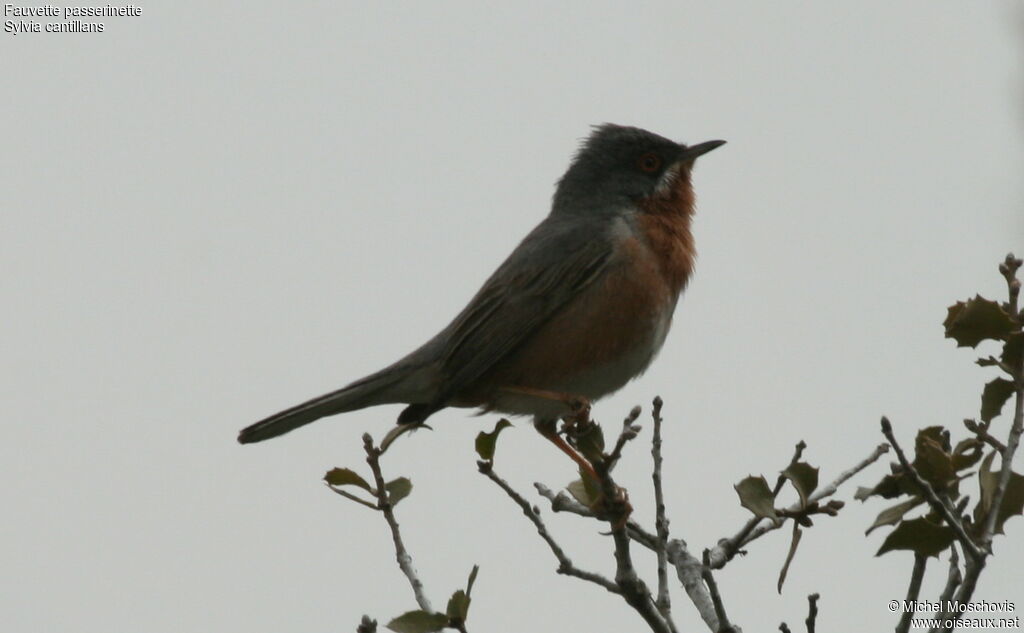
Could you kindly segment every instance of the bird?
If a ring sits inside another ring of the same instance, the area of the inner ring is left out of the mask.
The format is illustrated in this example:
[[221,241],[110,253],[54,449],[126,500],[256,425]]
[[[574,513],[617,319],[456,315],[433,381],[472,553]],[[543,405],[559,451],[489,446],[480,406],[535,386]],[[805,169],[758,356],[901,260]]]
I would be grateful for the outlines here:
[[696,254],[691,224],[695,209],[692,173],[696,158],[726,143],[722,139],[687,145],[636,127],[608,123],[593,127],[557,183],[549,214],[523,239],[450,324],[416,350],[388,366],[339,389],[276,413],[239,431],[238,442],[245,444],[272,439],[325,417],[379,405],[405,404],[397,423],[419,425],[445,407],[473,408],[515,416],[532,416],[536,428],[566,451],[552,427],[582,402],[590,403],[618,390],[647,369],[665,342],[678,301],[692,275]]

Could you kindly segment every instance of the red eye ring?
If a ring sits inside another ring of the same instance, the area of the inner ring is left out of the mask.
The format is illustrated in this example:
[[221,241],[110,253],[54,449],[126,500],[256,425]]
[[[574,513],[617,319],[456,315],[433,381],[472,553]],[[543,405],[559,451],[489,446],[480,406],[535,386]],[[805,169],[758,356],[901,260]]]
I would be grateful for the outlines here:
[[637,161],[637,166],[643,171],[649,173],[657,172],[662,167],[662,158],[653,152],[647,152],[640,156]]

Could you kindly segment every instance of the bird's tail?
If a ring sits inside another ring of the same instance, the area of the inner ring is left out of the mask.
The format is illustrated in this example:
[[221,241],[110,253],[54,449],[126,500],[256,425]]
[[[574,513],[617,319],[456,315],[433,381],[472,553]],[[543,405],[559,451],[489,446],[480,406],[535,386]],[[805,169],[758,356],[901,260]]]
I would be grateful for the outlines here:
[[258,442],[273,438],[315,421],[323,417],[376,405],[403,401],[400,395],[394,393],[393,387],[408,376],[410,368],[401,368],[393,366],[359,380],[343,388],[292,407],[253,424],[241,430],[238,436],[238,441],[243,444]]

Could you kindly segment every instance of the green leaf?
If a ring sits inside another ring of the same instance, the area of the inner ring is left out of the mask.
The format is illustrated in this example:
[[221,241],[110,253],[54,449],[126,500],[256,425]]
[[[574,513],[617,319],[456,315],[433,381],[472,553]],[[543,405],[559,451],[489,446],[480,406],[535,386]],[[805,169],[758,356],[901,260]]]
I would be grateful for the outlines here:
[[591,422],[582,428],[578,427],[575,437],[575,444],[578,451],[592,463],[602,460],[604,456],[605,440],[601,427],[597,423]]
[[791,563],[795,555],[797,548],[802,537],[802,532],[800,529],[799,524],[794,522],[793,527],[793,532],[789,550],[783,566],[780,571],[780,574],[777,583],[777,591],[780,595],[786,578]]
[[734,486],[740,499],[741,505],[751,511],[755,516],[774,520],[778,518],[774,508],[774,496],[764,477],[750,475]]
[[976,438],[967,438],[959,442],[953,451],[952,460],[952,465],[956,471],[971,467],[981,458],[983,451],[983,442]]
[[467,582],[467,586],[466,591],[467,597],[471,595],[471,592],[477,576],[479,569],[479,565],[475,565],[471,571]]
[[[981,497],[974,511],[974,522],[979,525],[983,525],[986,517],[991,510],[1001,471],[991,471],[991,465],[996,454],[994,450],[983,460],[978,472],[979,485]],[[1024,513],[1024,476],[1012,471],[998,514],[996,518],[995,533],[1000,534],[1004,533],[1003,524],[1011,517]]]
[[431,613],[421,610],[415,610],[406,613],[392,620],[387,624],[387,628],[398,633],[434,633],[443,629],[448,624],[449,618],[445,614],[435,613]]
[[876,556],[895,550],[909,550],[924,556],[936,556],[947,548],[953,541],[955,534],[953,529],[945,525],[938,525],[929,521],[923,517],[901,522],[886,538]]
[[410,480],[405,477],[399,477],[385,484],[385,489],[388,494],[388,499],[392,507],[396,506],[399,502],[410,494],[413,486]]
[[957,347],[976,347],[979,342],[987,339],[1006,340],[1015,328],[1014,320],[1010,316],[999,304],[976,295],[976,297],[965,302],[959,302],[948,308],[947,317],[944,322],[945,336],[957,340]]
[[359,475],[350,469],[346,468],[335,468],[325,474],[324,479],[329,485],[336,486],[355,485],[373,494],[374,492],[370,485]]
[[513,425],[507,419],[502,419],[497,422],[493,431],[489,432],[479,432],[475,441],[475,450],[482,459],[488,461],[492,461],[494,457],[498,436],[502,430]]
[[471,600],[465,591],[460,589],[454,592],[448,602],[446,612],[448,617],[453,620],[466,621]]
[[600,499],[600,492],[595,484],[591,482],[589,476],[583,475],[580,479],[574,480],[567,485],[567,489],[572,496],[581,504],[591,507]]
[[874,530],[879,527],[887,525],[894,525],[900,521],[906,513],[924,502],[924,499],[920,497],[913,497],[913,498],[890,507],[882,511],[876,518],[873,524],[866,530],[865,535],[869,534]]
[[920,430],[915,440],[915,457],[913,465],[920,475],[934,487],[938,490],[944,490],[956,477],[948,442],[948,436],[943,427],[937,426],[924,428]]
[[981,399],[981,418],[984,422],[988,422],[999,415],[1005,403],[1015,391],[1014,383],[1008,380],[1001,378],[996,378],[985,385]]
[[800,497],[802,507],[806,508],[808,503],[809,498],[818,485],[819,469],[811,466],[805,462],[798,462],[789,466],[781,473],[783,477],[789,480],[797,491]]

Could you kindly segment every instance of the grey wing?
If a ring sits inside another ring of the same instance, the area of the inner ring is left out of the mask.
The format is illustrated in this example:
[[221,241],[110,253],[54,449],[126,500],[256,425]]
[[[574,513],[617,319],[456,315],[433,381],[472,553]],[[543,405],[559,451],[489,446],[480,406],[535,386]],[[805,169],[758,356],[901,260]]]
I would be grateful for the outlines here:
[[613,249],[607,233],[594,231],[593,225],[570,219],[549,217],[532,231],[486,282],[467,306],[439,336],[443,339],[442,382],[437,404],[443,406],[443,402],[473,382],[511,353],[572,299],[604,272],[611,260]]

